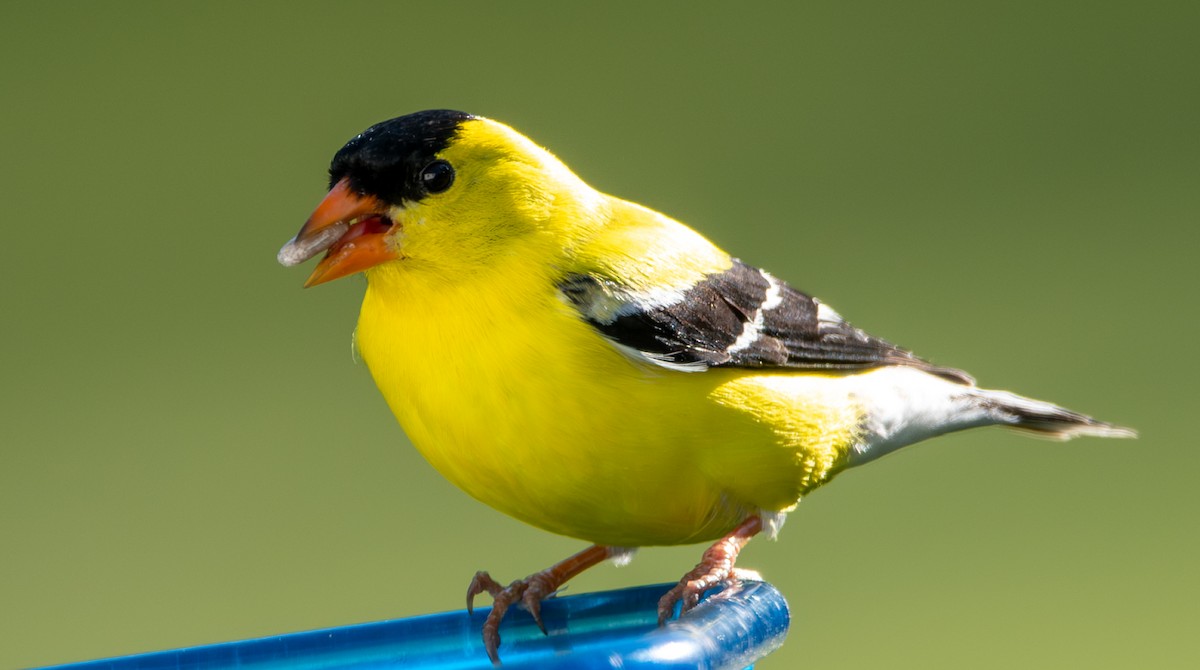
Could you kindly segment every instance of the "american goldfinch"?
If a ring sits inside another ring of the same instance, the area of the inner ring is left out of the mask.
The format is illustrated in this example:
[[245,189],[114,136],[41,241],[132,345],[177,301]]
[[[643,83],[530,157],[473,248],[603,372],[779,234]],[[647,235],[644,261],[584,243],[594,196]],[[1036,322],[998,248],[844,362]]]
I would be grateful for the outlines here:
[[1134,432],[1049,403],[978,387],[967,373],[933,364],[852,326],[828,305],[731,256],[688,227],[660,213],[593,190],[550,153],[506,125],[462,112],[434,109],[377,123],[349,141],[331,160],[330,190],[296,236],[282,247],[277,260],[289,267],[324,252],[306,287],[363,271],[368,281],[356,332],[357,348],[391,409],[416,448],[448,480],[488,505],[537,527],[594,545],[542,572],[503,586],[481,571],[470,584],[467,603],[486,590],[495,601],[482,633],[488,655],[497,660],[499,625],[509,605],[522,602],[540,623],[539,604],[575,574],[606,559],[624,559],[637,546],[716,542],[659,604],[660,623],[680,601],[686,611],[706,590],[731,576],[739,549],[761,530],[773,536],[802,497],[843,471],[932,436],[993,423],[1063,440],[1077,436],[1132,437]]

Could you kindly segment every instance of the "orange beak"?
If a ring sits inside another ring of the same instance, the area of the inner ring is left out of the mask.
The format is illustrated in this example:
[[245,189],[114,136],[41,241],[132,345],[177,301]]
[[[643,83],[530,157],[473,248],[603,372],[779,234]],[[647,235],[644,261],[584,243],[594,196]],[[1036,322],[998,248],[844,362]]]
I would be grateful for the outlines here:
[[386,234],[391,230],[393,223],[386,213],[388,206],[374,197],[359,195],[352,190],[347,179],[342,179],[331,189],[293,239],[282,247],[277,258],[285,266],[297,265],[326,250],[326,254],[306,281],[305,287],[313,286],[356,273],[389,260],[398,259],[398,254],[389,247]]

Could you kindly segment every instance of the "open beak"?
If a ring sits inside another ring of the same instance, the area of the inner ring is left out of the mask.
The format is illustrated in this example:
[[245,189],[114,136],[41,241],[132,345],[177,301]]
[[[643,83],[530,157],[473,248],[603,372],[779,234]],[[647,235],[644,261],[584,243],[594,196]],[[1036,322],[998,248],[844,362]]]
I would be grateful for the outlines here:
[[298,265],[325,250],[326,254],[306,281],[305,287],[313,286],[356,273],[386,261],[397,259],[399,255],[388,246],[386,235],[394,223],[387,215],[388,206],[374,197],[356,194],[350,187],[347,179],[342,179],[331,189],[296,235],[280,249],[277,258],[280,263],[286,266]]

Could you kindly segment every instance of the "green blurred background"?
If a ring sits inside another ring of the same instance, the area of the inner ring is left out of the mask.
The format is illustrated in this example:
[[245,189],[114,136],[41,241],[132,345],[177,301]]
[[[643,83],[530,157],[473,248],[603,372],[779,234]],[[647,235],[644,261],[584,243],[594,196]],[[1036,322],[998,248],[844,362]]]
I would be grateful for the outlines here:
[[[825,299],[858,325],[995,385],[1055,401],[1142,430],[1140,441],[1081,440],[1060,446],[993,429],[943,438],[843,476],[802,503],[777,542],[752,542],[741,564],[759,569],[789,597],[795,619],[787,645],[762,667],[1197,667],[1200,587],[1194,432],[1200,196],[1200,10],[1197,3],[1037,2],[970,8],[958,2],[796,3],[791,9],[634,3],[585,7],[489,3],[4,3],[0,11],[0,175],[4,196],[0,411],[0,667],[45,664],[455,609],[475,569],[509,579],[542,568],[583,545],[514,522],[454,490],[411,450],[349,345],[364,282],[358,278],[301,291],[306,269],[282,269],[273,258],[323,194],[328,160],[345,140],[374,122],[427,107],[454,107],[506,121],[553,150],[595,187],[653,206],[695,226],[738,255]],[[629,568],[600,567],[571,584],[574,592],[674,580],[697,560],[701,547],[644,550]]]

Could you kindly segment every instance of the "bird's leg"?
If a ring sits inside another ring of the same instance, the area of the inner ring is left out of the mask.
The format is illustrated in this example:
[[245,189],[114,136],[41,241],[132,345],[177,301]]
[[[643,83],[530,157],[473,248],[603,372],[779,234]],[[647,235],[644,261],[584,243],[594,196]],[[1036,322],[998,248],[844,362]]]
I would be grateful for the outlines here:
[[617,550],[613,547],[594,545],[546,569],[503,587],[485,571],[478,571],[472,580],[467,592],[467,609],[469,613],[473,611],[473,601],[476,595],[486,591],[494,598],[493,607],[482,628],[483,641],[489,657],[495,664],[499,664],[498,647],[500,643],[499,626],[508,608],[519,600],[531,614],[542,632],[547,633],[540,615],[541,601],[555,592],[566,582],[588,568],[616,555]]
[[694,608],[705,591],[733,576],[735,562],[740,552],[753,536],[762,530],[763,525],[760,516],[750,516],[732,531],[705,551],[701,561],[695,568],[684,575],[676,586],[669,591],[658,601],[658,622],[660,626],[671,616],[676,603],[682,600],[681,614]]

